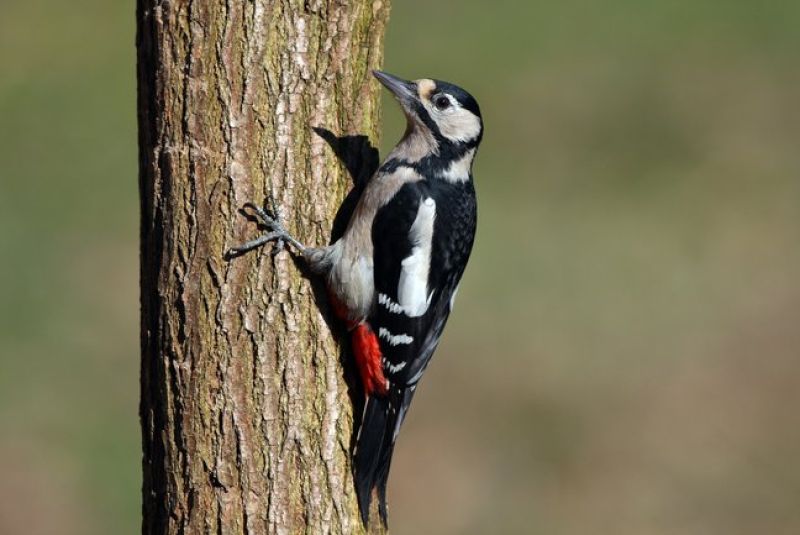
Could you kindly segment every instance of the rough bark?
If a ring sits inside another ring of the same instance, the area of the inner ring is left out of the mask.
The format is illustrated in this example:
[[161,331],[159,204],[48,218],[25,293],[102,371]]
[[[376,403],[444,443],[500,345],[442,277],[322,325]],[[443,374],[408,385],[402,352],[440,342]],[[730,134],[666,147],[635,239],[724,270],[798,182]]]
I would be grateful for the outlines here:
[[368,72],[380,64],[388,0],[354,0],[347,2],[247,0],[138,0],[138,99],[141,213],[141,417],[143,433],[143,533],[362,533],[350,470],[353,404],[339,348],[326,321],[324,300],[287,251],[271,256],[268,248],[229,261],[224,258],[225,249],[259,235],[256,224],[238,211],[246,201],[262,202],[273,194],[290,230],[306,244],[327,243],[336,211],[352,183],[346,170],[360,155],[373,156],[366,145],[318,135],[310,127],[321,127],[338,134],[376,137],[380,92]]

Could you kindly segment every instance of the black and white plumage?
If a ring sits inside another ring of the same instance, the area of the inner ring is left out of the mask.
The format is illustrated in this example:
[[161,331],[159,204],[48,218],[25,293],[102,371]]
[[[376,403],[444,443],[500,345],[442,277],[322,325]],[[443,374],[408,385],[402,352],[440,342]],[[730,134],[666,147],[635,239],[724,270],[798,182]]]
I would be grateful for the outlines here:
[[396,96],[407,118],[407,132],[363,190],[344,235],[329,247],[306,247],[287,233],[280,224],[262,210],[256,210],[272,232],[230,252],[237,254],[277,239],[287,240],[301,252],[311,268],[325,277],[336,312],[353,332],[353,349],[367,397],[354,453],[354,476],[362,519],[367,522],[373,490],[377,490],[381,519],[386,523],[386,486],[394,444],[418,384],[439,342],[474,242],[478,210],[472,176],[472,163],[484,130],[480,111],[475,99],[458,87],[445,82],[426,79],[409,82],[375,70],[375,76]]

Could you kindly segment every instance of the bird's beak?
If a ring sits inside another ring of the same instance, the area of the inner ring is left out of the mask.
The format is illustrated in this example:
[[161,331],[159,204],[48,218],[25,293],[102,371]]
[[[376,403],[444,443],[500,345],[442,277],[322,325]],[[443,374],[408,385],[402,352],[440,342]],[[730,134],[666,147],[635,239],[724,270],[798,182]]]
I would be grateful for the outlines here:
[[417,98],[417,88],[414,82],[408,81],[378,70],[373,70],[372,73],[385,87],[391,91],[404,107],[408,108]]

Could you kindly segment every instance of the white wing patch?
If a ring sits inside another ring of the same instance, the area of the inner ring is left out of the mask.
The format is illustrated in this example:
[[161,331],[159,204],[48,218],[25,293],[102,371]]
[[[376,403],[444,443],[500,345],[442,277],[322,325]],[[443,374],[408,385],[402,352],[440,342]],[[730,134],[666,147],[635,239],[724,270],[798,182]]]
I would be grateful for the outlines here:
[[383,363],[386,367],[390,373],[396,373],[400,371],[406,366],[407,362],[405,361],[398,363],[400,364],[394,365],[390,364],[389,362],[384,359]]
[[434,223],[436,212],[436,202],[431,198],[426,198],[420,204],[417,215],[410,229],[410,241],[413,247],[411,255],[402,261],[397,294],[399,303],[409,317],[420,317],[427,311],[433,293],[428,294],[428,280],[431,258]]
[[458,284],[453,291],[453,292],[450,299],[449,306],[450,311],[452,312],[457,294],[459,289],[459,288]]
[[403,345],[407,345],[412,343],[414,339],[410,336],[406,334],[393,335],[389,330],[383,327],[379,327],[379,336],[384,339],[392,346]]
[[403,307],[399,303],[395,303],[390,297],[383,293],[379,293],[378,298],[378,303],[384,306],[389,312],[397,314],[403,313],[404,311]]

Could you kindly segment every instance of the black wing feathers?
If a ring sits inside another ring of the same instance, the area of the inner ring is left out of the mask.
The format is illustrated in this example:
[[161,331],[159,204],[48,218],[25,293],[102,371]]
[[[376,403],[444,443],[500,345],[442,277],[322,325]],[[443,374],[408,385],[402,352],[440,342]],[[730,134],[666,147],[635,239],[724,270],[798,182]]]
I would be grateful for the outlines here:
[[375,292],[393,296],[395,303],[397,298],[396,293],[401,270],[401,262],[411,254],[413,246],[410,240],[410,229],[416,217],[422,197],[418,187],[414,184],[407,184],[401,188],[391,201],[377,212],[373,225],[372,231],[374,274]]
[[402,261],[410,256],[413,247],[409,234],[421,202],[429,197],[437,202],[427,291],[433,296],[425,315],[413,317],[397,312],[377,302],[368,320],[376,333],[382,328],[395,335],[406,335],[413,338],[412,343],[391,345],[384,338],[380,338],[382,352],[386,361],[384,372],[392,384],[407,386],[416,382],[419,370],[424,369],[434,350],[449,313],[450,301],[462,275],[473,244],[476,222],[476,206],[474,188],[471,181],[455,184],[425,181],[406,184],[390,202],[377,213],[373,229],[375,292],[386,296],[394,303],[398,303],[398,286]]

